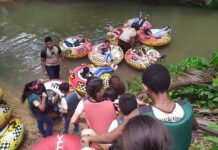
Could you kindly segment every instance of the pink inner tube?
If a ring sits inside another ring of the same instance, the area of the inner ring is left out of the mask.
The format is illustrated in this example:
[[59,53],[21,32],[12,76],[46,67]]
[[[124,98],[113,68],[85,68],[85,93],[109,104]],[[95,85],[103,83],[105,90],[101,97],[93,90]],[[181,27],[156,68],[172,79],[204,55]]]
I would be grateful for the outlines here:
[[55,135],[47,137],[41,140],[37,143],[32,146],[31,149],[32,150],[81,150],[81,142],[79,137],[67,134],[57,134],[59,135]]

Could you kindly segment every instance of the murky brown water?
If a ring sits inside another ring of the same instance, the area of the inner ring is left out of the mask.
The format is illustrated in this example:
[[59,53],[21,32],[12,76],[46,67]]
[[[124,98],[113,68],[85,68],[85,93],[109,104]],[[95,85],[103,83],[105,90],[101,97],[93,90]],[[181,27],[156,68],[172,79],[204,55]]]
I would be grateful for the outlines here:
[[[39,78],[44,78],[40,64],[40,59],[39,57],[40,51],[44,46],[43,40],[45,36],[49,35],[53,37],[55,44],[59,42],[61,38],[78,34],[84,34],[94,42],[104,41],[106,31],[105,27],[109,25],[117,26],[121,26],[124,21],[137,16],[140,9],[146,14],[150,14],[150,20],[154,27],[159,28],[168,25],[172,28],[172,42],[166,47],[159,49],[160,53],[168,55],[164,63],[168,65],[174,63],[178,62],[182,59],[191,56],[205,56],[209,57],[211,53],[218,49],[217,41],[218,29],[217,31],[218,17],[218,11],[200,8],[196,8],[175,6],[149,6],[143,3],[124,2],[114,3],[106,2],[102,3],[80,2],[73,2],[65,1],[60,3],[38,2],[20,3],[16,5],[0,5],[0,86],[4,88],[5,92],[5,98],[12,105],[14,113],[23,120],[29,133],[28,136],[30,140],[25,142],[21,149],[27,149],[27,145],[29,145],[39,137],[34,135],[37,133],[35,122],[29,114],[26,106],[19,103],[19,98],[24,85],[27,82]],[[133,70],[122,61],[116,74],[120,76],[125,80],[141,75],[140,72]],[[83,63],[89,63],[89,59],[85,58],[80,60],[66,60],[71,69]],[[61,72],[62,79],[67,79],[67,73],[63,68]]]

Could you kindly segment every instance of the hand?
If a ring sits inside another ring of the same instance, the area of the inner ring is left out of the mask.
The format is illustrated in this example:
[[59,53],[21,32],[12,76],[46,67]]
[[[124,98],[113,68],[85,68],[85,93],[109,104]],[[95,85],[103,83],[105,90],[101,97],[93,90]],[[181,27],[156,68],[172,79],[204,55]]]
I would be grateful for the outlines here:
[[90,136],[88,135],[92,136],[96,136],[96,133],[91,129],[83,129],[81,133],[81,136],[88,136],[86,135]]
[[82,135],[81,140],[82,145],[87,145],[85,144],[89,143],[89,141],[90,137],[88,136],[83,136]]

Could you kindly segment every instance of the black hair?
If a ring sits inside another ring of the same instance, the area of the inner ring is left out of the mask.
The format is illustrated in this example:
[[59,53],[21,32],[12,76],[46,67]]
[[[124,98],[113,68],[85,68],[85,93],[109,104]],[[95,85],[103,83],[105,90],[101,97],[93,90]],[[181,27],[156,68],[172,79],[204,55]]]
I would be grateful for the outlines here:
[[113,102],[116,98],[116,94],[114,90],[115,89],[113,89],[110,87],[109,87],[105,89],[103,97],[104,97],[104,99],[110,98],[109,99]]
[[90,78],[92,79],[88,81],[86,85],[86,91],[89,96],[98,102],[102,101],[102,99],[97,97],[97,93],[102,89],[103,85],[103,81],[101,79],[95,78]]
[[105,44],[106,42],[110,43],[110,41],[106,39],[104,42]]
[[168,131],[164,125],[159,121],[149,116],[145,115],[141,115],[133,118],[129,120],[125,127],[124,131],[123,129],[123,134],[121,138],[121,142],[120,149],[123,150],[150,150],[170,150],[172,142],[171,141],[170,135]]
[[130,93],[124,93],[124,94],[120,96],[119,101],[119,106],[121,113],[125,115],[129,115],[131,112],[137,108],[137,105],[136,96]]
[[125,90],[125,85],[123,81],[121,80],[119,76],[114,75],[113,74],[109,80],[109,88],[110,86],[113,90],[114,89],[116,95],[115,95],[117,99],[118,96],[123,94],[124,93],[125,93],[126,88]]
[[135,40],[135,44],[134,42],[135,45],[140,44],[141,46],[141,42],[139,40]]
[[46,36],[48,37],[45,37],[44,42],[47,43],[48,42],[52,42],[52,38],[50,36]]
[[44,84],[40,84],[37,89],[31,89],[31,87],[37,84],[37,80],[36,80],[34,81],[33,81],[26,83],[24,87],[23,92],[20,98],[22,104],[23,103],[24,103],[27,97],[34,92],[38,92],[36,91],[40,89],[40,92],[46,92],[46,90]]
[[140,29],[140,25],[137,23],[133,23],[131,26],[132,29],[133,27],[136,31]]
[[62,82],[59,86],[59,89],[60,91],[69,92],[69,83],[65,82],[63,84]]
[[86,66],[87,67],[84,67],[82,72],[80,73],[82,77],[86,79],[87,78],[87,74],[90,72],[90,68]]
[[168,70],[163,66],[159,64],[153,64],[151,65],[145,69],[142,75],[142,81],[144,85],[145,85],[151,90],[156,93],[162,93],[168,90],[170,85],[170,76]]

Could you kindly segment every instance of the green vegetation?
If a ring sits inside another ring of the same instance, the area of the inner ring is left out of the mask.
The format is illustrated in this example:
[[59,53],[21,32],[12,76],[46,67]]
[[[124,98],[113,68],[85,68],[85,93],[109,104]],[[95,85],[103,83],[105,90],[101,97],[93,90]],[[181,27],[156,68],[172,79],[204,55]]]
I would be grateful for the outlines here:
[[[194,103],[198,105],[202,108],[213,108],[218,106],[218,52],[214,52],[216,53],[213,53],[211,59],[208,59],[204,57],[193,57],[185,59],[177,64],[170,65],[169,67],[169,71],[171,75],[172,78],[175,78],[189,71],[190,70],[197,70],[210,73],[213,77],[214,78],[212,82],[213,83],[205,84],[192,84],[184,86],[182,86],[172,90],[170,90],[169,94],[171,98],[176,100],[181,98],[189,100],[192,103]],[[142,88],[141,84],[142,86],[141,78],[133,78],[135,79],[127,81],[128,89],[128,91],[134,93],[138,93],[143,92]]]

